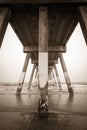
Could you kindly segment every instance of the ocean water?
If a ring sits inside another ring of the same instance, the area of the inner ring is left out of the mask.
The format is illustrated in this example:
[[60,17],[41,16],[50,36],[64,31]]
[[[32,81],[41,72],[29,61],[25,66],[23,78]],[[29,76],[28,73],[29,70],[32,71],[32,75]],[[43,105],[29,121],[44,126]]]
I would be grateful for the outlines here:
[[[13,85],[9,84],[6,85],[0,84],[0,94],[13,93],[11,94],[15,93],[18,87],[18,84],[14,85],[13,83]],[[86,94],[87,92],[87,85],[85,84],[74,84],[70,85],[72,86],[74,93],[81,93]],[[25,84],[23,85],[22,94],[24,93],[25,94],[29,93],[28,88],[28,84]],[[57,86],[52,87],[54,86],[49,86],[48,91],[60,91],[58,86],[56,87]],[[61,92],[68,92],[67,85],[66,84],[62,84],[62,88]],[[39,91],[37,86],[31,86],[31,91],[33,91],[38,92],[36,91],[40,92]]]

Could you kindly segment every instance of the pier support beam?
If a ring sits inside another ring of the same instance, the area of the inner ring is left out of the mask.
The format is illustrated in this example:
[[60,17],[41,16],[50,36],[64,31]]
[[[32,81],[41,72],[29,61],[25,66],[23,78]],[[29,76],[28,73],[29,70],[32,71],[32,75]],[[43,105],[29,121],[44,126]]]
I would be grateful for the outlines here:
[[33,78],[35,69],[36,67],[36,65],[34,63],[32,71],[29,82],[28,86],[28,90],[30,90]]
[[36,69],[35,76],[36,85],[38,88],[38,83],[39,85],[38,80],[38,67],[36,65]]
[[30,53],[27,53],[24,64],[21,76],[19,82],[19,88],[18,86],[16,94],[19,95],[20,95],[23,85],[26,73],[26,72],[28,65],[30,57]]
[[5,7],[0,7],[0,48],[5,34],[5,33],[8,23],[11,17],[11,10],[9,8]]
[[54,80],[54,82],[53,86],[56,86],[56,77],[55,77],[53,69],[52,70],[52,76]]
[[58,85],[60,90],[62,89],[59,76],[58,71],[56,65],[54,65],[54,68],[57,80]]
[[79,12],[78,17],[81,27],[83,33],[86,43],[87,46],[87,6],[82,6],[80,7],[79,8]]
[[51,73],[51,69],[48,69],[48,80],[52,79]]
[[64,60],[62,53],[59,53],[59,56],[61,64],[64,74],[65,79],[68,89],[69,93],[73,93],[73,89],[72,89],[70,80],[67,70]]
[[51,69],[49,67],[48,70],[48,86],[50,86],[50,82],[52,79]]
[[35,79],[36,78],[38,78],[38,67],[36,67]]
[[47,102],[47,98],[48,84],[48,11],[46,7],[40,7],[39,10],[39,49],[38,53],[39,52],[38,56],[39,58],[38,65],[39,69],[38,67],[39,71],[39,87],[41,91],[41,96],[40,98],[38,111],[40,111],[40,112],[44,110],[48,110]]

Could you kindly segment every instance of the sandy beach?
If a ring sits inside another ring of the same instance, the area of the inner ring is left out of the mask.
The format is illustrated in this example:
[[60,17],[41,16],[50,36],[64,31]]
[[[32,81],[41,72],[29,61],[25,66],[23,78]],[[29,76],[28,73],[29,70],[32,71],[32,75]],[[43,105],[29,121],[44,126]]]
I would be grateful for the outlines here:
[[87,130],[87,93],[86,89],[82,91],[80,91],[74,90],[74,95],[72,96],[66,91],[60,91],[56,89],[53,90],[49,90],[48,95],[49,112],[47,117],[43,118],[39,117],[37,110],[38,105],[38,101],[40,92],[36,89],[30,91],[30,92],[26,90],[26,88],[23,90],[21,96],[16,96],[15,91],[17,87],[10,86],[8,87],[4,86],[6,87],[0,87],[1,91],[0,92],[0,130],[42,130],[83,130]]

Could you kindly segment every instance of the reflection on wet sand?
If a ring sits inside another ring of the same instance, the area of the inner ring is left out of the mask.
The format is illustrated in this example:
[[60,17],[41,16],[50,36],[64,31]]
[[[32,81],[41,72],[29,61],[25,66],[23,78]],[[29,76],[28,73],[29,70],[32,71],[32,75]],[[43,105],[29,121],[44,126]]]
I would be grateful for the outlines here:
[[[87,130],[87,96],[86,92],[84,93],[75,93],[74,91],[74,95],[70,95],[69,93],[65,91],[51,90],[50,89],[48,93],[49,105],[49,113],[47,117],[45,118],[40,118],[37,111],[38,101],[40,95],[39,91],[35,90],[33,90],[31,91],[26,93],[22,93],[20,96],[16,96],[15,92],[11,94],[11,91],[10,93],[6,93],[0,94],[0,130],[11,130],[9,129],[16,130],[42,130],[79,130]],[[12,90],[13,92],[13,89]]]

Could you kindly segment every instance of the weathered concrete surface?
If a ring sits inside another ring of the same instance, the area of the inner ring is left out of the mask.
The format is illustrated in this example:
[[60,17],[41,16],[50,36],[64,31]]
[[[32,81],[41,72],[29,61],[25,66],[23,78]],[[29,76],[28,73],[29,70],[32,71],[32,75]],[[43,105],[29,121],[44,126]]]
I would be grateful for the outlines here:
[[[75,92],[74,96],[69,96],[68,92],[62,92],[49,90],[48,96],[49,102],[49,112],[48,117],[42,118],[38,116],[37,110],[39,95],[39,91],[35,90],[35,91],[28,92],[28,91],[21,93],[23,94],[19,97],[15,95],[15,89],[12,89],[12,94],[7,88],[6,90],[0,93],[0,130],[42,130],[79,130],[87,130],[87,95],[86,91],[81,93],[82,92]],[[6,92],[7,90],[7,94]]]

